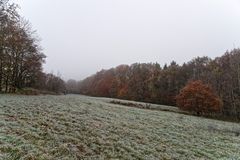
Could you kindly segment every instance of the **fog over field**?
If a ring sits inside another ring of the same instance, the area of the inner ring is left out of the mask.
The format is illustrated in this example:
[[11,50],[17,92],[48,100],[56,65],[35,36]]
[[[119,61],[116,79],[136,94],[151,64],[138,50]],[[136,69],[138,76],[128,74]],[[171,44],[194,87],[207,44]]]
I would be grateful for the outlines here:
[[0,0],[0,160],[128,160],[235,160],[240,159],[240,29],[240,0],[203,0],[199,1],[185,0],[60,0]]
[[42,44],[44,51],[48,58],[44,68],[47,71],[61,72],[64,79],[73,78],[79,80],[88,76],[103,68],[106,69],[122,64],[131,64],[137,62],[158,62],[162,65],[175,59],[180,64],[190,60],[194,57],[207,55],[213,58],[220,55],[226,51],[240,46],[240,20],[240,4],[239,0],[203,0],[199,1],[185,0],[170,0],[166,1],[162,0],[83,0],[15,0],[21,7],[20,13],[32,23],[34,29],[36,29],[42,40]]

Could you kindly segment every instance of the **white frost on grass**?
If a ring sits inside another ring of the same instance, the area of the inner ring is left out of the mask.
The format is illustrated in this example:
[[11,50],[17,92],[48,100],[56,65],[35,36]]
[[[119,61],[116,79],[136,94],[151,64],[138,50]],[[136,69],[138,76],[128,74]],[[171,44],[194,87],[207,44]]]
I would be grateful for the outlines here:
[[[240,129],[239,124],[208,119],[169,112],[146,110],[107,103],[112,99],[96,98],[75,95],[61,96],[22,96],[0,95],[0,159],[74,159],[167,159],[238,159],[240,156],[240,137],[236,134]],[[158,108],[164,106],[154,106]]]

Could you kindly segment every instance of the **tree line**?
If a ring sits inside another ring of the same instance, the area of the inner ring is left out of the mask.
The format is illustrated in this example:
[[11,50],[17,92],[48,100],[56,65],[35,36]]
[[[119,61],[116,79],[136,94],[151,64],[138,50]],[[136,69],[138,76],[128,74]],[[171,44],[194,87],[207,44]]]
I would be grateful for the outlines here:
[[20,89],[28,87],[31,88],[43,89],[51,91],[57,92],[61,91],[64,86],[64,81],[59,77],[55,75],[51,74],[45,74],[43,71],[42,66],[45,61],[46,56],[42,52],[41,47],[39,43],[39,39],[36,34],[32,29],[30,23],[18,14],[18,6],[14,3],[12,3],[8,0],[0,0],[0,92],[13,93]]
[[[103,70],[81,81],[70,80],[66,83],[57,75],[44,73],[42,67],[46,57],[43,53],[39,43],[39,39],[36,34],[32,29],[30,23],[17,13],[18,6],[8,0],[0,0],[0,92],[10,93],[14,93],[24,88],[32,88],[59,93],[63,92],[67,89],[69,93],[76,93],[94,96],[111,97],[116,98],[155,103],[175,106],[181,102],[188,101],[184,105],[186,109],[189,103],[202,105],[209,102],[196,103],[196,101],[190,101],[186,100],[185,95],[181,95],[181,91],[185,88],[186,93],[190,91],[201,87],[193,85],[186,89],[186,85],[191,82],[199,80],[211,88],[205,87],[205,91],[200,91],[202,98],[205,94],[215,100],[215,111],[217,104],[222,103],[221,114],[226,117],[231,117],[236,119],[240,119],[240,49],[235,49],[231,51],[227,51],[223,56],[212,59],[208,57],[198,57],[193,59],[189,62],[180,65],[173,61],[168,65],[161,66],[157,63],[137,63],[130,65],[123,65],[107,70]],[[183,97],[177,104],[177,97]],[[193,83],[201,86],[201,83]],[[210,94],[210,91],[215,93]]]
[[66,83],[69,93],[78,93],[93,96],[109,97],[123,99],[155,103],[175,106],[177,105],[176,98],[182,89],[190,82],[199,80],[205,84],[211,87],[213,92],[218,96],[223,104],[221,111],[222,116],[236,119],[240,119],[240,49],[234,49],[234,50],[226,52],[223,56],[212,59],[208,57],[197,57],[186,63],[180,65],[173,61],[168,65],[161,66],[157,63],[137,63],[130,65],[121,65],[115,68],[112,68],[108,70],[103,70],[81,81],[70,80]]

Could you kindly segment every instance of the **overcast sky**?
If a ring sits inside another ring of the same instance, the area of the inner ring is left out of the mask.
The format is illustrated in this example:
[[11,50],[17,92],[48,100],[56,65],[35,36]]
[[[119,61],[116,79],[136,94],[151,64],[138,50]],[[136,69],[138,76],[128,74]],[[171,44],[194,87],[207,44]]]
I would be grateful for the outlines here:
[[131,64],[137,62],[158,62],[162,65],[174,60],[180,63],[188,61],[197,56],[209,56],[213,58],[217,56],[221,56],[227,49],[231,50],[234,47],[240,47],[240,0],[15,0],[21,7],[20,11],[23,16],[30,21],[32,25],[42,40],[41,44],[47,57],[46,63],[44,66],[45,71],[50,72],[60,72],[64,79],[73,78],[79,80],[84,78],[102,69],[107,69],[122,64]]

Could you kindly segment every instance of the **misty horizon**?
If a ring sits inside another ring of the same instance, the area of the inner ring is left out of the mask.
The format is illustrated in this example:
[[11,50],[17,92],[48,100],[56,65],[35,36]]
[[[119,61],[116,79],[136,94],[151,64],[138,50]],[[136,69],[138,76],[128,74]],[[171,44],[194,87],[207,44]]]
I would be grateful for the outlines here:
[[239,159],[240,127],[240,0],[203,0],[199,1],[185,0],[74,0],[0,0],[0,150],[0,159],[44,159],[48,160],[69,159],[75,160],[84,159],[117,159],[122,160],[147,159]]
[[39,36],[42,39],[41,44],[44,53],[47,57],[44,70],[48,72],[60,73],[65,80],[70,79],[80,80],[103,69],[108,69],[123,64],[158,62],[161,66],[174,60],[179,64],[190,61],[192,58],[200,56],[208,56],[212,58],[221,56],[225,51],[240,47],[240,33],[239,29],[240,25],[238,18],[240,18],[240,2],[236,0],[227,1],[221,0],[195,2],[188,0],[180,1],[172,0],[167,2],[154,0],[148,1],[125,1],[112,1],[108,0],[100,1],[95,0],[85,1],[46,1],[14,0],[20,7],[20,14],[29,20]]

